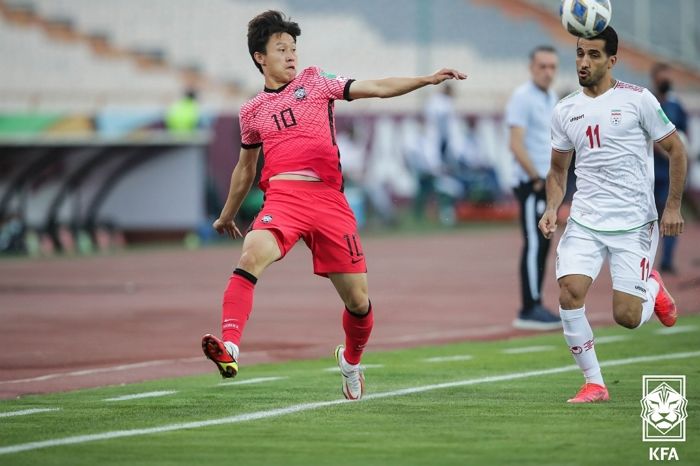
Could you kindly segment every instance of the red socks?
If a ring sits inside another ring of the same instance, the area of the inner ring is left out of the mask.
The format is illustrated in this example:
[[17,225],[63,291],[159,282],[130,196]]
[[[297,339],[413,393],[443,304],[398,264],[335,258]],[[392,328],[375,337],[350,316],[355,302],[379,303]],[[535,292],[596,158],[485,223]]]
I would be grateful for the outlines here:
[[257,278],[251,274],[241,269],[236,268],[229,280],[228,284],[223,296],[222,329],[222,336],[224,341],[230,341],[239,346],[242,333],[252,310],[253,302],[253,293]]
[[[229,341],[239,346],[242,334],[252,309],[254,290],[257,278],[244,270],[236,268],[230,278],[223,296],[222,329],[222,336],[224,341]],[[354,365],[359,364],[363,352],[372,330],[374,321],[371,302],[368,313],[362,316],[356,315],[345,309],[342,320],[344,330],[346,335],[344,357],[347,363]]]
[[373,315],[371,303],[370,303],[368,313],[362,316],[350,313],[346,307],[343,316],[343,327],[346,335],[345,348],[343,356],[346,361],[350,364],[355,365],[360,363],[360,359],[370,335],[373,325]]

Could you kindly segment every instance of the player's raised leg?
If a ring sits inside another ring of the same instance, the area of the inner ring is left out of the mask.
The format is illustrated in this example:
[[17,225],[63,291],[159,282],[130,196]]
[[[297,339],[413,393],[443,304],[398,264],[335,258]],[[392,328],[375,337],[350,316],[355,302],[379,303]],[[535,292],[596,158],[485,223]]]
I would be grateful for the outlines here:
[[575,397],[568,400],[569,403],[582,403],[609,400],[609,395],[604,383],[599,363],[595,351],[593,332],[585,314],[585,297],[592,282],[592,278],[585,275],[567,275],[559,278],[560,294],[560,312],[565,339],[575,360],[585,377],[585,383]]
[[368,296],[367,273],[331,273],[329,277],[345,305],[342,321],[346,337],[344,345],[339,345],[335,351],[335,356],[342,374],[342,390],[345,397],[351,400],[359,400],[364,392],[364,375],[360,365],[361,356],[369,339],[373,325],[373,317],[372,306]]
[[614,318],[619,324],[628,328],[636,328],[644,324],[655,313],[663,325],[670,326],[675,324],[677,317],[676,305],[672,297],[663,284],[660,274],[655,270],[651,270],[651,266],[654,262],[659,238],[657,224],[653,222],[623,235],[614,235],[609,238],[610,252],[610,265],[614,289],[613,302]]
[[205,335],[202,340],[202,347],[205,355],[216,364],[222,376],[228,378],[237,376],[238,366],[239,347],[242,334],[252,309],[254,290],[258,278],[267,267],[281,256],[278,244],[273,234],[267,230],[254,230],[247,234],[244,241],[242,253],[237,267],[231,276],[223,296],[222,325],[222,340],[210,334]]

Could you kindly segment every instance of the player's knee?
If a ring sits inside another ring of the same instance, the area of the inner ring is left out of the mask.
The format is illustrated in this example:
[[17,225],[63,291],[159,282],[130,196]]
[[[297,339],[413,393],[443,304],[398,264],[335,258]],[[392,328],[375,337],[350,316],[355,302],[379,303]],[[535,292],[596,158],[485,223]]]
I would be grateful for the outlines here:
[[272,247],[265,243],[253,243],[244,248],[244,249],[239,260],[238,267],[256,276],[260,275],[267,266],[274,261],[277,255],[275,250]]
[[254,274],[254,271],[258,270],[260,261],[259,255],[253,250],[251,249],[243,252],[239,260],[238,267],[244,270]]
[[570,282],[564,281],[560,281],[560,295],[559,300],[560,306],[564,309],[578,309],[584,305],[585,295],[585,291],[582,287]]
[[250,249],[243,252],[239,260],[238,267],[258,277],[259,277],[267,266],[272,262],[269,258],[269,254],[265,254],[264,252],[253,249]]
[[349,293],[345,300],[345,305],[348,310],[354,314],[363,315],[369,312],[370,305],[368,295],[364,290],[358,289],[353,291]]
[[637,328],[641,321],[641,309],[638,309],[637,306],[632,306],[627,303],[621,303],[614,305],[613,310],[614,320],[621,326],[631,329]]

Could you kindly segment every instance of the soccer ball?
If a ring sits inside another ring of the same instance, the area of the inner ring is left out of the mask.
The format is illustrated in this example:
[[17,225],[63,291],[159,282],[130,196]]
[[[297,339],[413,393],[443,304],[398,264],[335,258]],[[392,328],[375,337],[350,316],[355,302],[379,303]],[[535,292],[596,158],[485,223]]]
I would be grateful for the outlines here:
[[611,5],[609,0],[562,0],[560,7],[560,16],[563,27],[570,33],[579,37],[589,38],[601,33],[608,25],[611,19],[612,10]]

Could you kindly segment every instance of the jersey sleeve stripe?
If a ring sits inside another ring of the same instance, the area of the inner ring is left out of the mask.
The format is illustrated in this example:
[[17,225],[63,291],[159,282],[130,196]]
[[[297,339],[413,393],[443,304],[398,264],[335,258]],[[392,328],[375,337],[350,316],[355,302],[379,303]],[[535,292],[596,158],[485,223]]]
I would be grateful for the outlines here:
[[655,143],[656,141],[657,143],[663,140],[671,135],[675,132],[676,132],[676,128],[674,127],[673,129],[663,136],[657,139],[655,139]]
[[552,149],[558,153],[567,154],[573,150],[573,148],[566,149],[564,148],[560,148],[553,146],[552,145]]
[[257,143],[249,144],[241,143],[241,147],[244,149],[253,149],[258,148],[262,146],[262,142]]
[[352,101],[352,99],[350,96],[350,88],[351,84],[356,80],[352,79],[348,79],[344,87],[343,95],[343,99],[347,101]]

